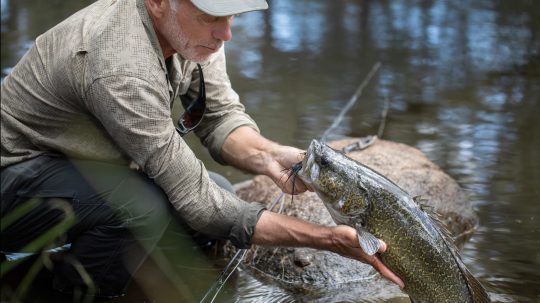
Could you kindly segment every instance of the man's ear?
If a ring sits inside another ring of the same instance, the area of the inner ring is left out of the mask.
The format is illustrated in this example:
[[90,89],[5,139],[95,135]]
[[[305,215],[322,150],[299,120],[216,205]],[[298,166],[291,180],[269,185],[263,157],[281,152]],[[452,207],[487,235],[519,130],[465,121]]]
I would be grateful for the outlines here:
[[170,7],[169,0],[145,0],[145,3],[148,11],[150,15],[154,18],[156,18],[161,19],[164,15],[167,10],[170,10]]

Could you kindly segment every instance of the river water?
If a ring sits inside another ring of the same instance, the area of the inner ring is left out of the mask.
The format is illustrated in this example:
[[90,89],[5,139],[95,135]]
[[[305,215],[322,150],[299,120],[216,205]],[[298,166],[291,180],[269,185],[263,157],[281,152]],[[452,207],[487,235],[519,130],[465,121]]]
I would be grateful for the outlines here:
[[[479,228],[461,252],[467,265],[486,287],[494,300],[501,302],[539,302],[540,296],[540,2],[531,0],[495,1],[446,1],[272,0],[268,11],[239,15],[234,21],[232,41],[226,44],[228,68],[232,83],[252,117],[257,121],[263,134],[281,143],[306,148],[312,138],[318,138],[330,125],[374,64],[379,61],[383,66],[371,81],[358,102],[333,134],[334,138],[375,134],[380,122],[380,115],[386,103],[390,105],[383,138],[412,145],[422,151],[467,190],[480,218]],[[91,1],[2,0],[1,59],[2,77],[6,75],[38,35]],[[292,301],[296,298],[253,280],[237,290],[238,301]],[[192,137],[190,143],[209,169],[218,171],[236,182],[252,177],[229,168],[216,165]]]

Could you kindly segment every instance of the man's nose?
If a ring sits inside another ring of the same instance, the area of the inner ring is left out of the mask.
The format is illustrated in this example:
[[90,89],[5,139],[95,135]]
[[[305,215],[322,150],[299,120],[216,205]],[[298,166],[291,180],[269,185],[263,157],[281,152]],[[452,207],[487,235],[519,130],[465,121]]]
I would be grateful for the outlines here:
[[232,39],[232,34],[231,30],[232,22],[234,18],[234,16],[228,16],[226,17],[220,18],[220,19],[213,31],[213,37],[222,41],[228,41]]

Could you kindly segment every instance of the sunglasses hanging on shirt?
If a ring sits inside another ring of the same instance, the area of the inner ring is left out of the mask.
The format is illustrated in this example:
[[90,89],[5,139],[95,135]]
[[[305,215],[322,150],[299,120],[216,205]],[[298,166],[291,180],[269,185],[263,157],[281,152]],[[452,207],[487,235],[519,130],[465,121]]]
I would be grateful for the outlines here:
[[198,63],[197,66],[200,76],[200,81],[199,88],[198,97],[187,106],[184,113],[180,117],[178,121],[178,125],[176,128],[177,132],[182,136],[186,135],[188,133],[199,125],[203,119],[204,115],[206,111],[206,100],[205,85],[204,78],[201,66]]

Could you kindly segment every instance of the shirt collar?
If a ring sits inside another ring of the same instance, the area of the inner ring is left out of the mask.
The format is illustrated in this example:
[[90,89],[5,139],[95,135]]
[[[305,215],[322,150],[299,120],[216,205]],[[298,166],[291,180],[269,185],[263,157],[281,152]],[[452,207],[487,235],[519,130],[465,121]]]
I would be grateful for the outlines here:
[[137,9],[141,18],[141,20],[150,39],[152,45],[156,53],[161,65],[162,69],[165,71],[167,71],[165,61],[161,47],[156,33],[154,29],[152,21],[148,13],[144,0],[136,0]]
[[137,9],[141,18],[141,20],[149,37],[149,38],[159,60],[162,70],[168,74],[170,83],[172,87],[170,88],[175,92],[181,78],[180,67],[179,54],[173,54],[173,56],[167,60],[169,64],[165,60],[157,35],[154,28],[152,20],[147,10],[144,0],[136,0],[137,5]]

